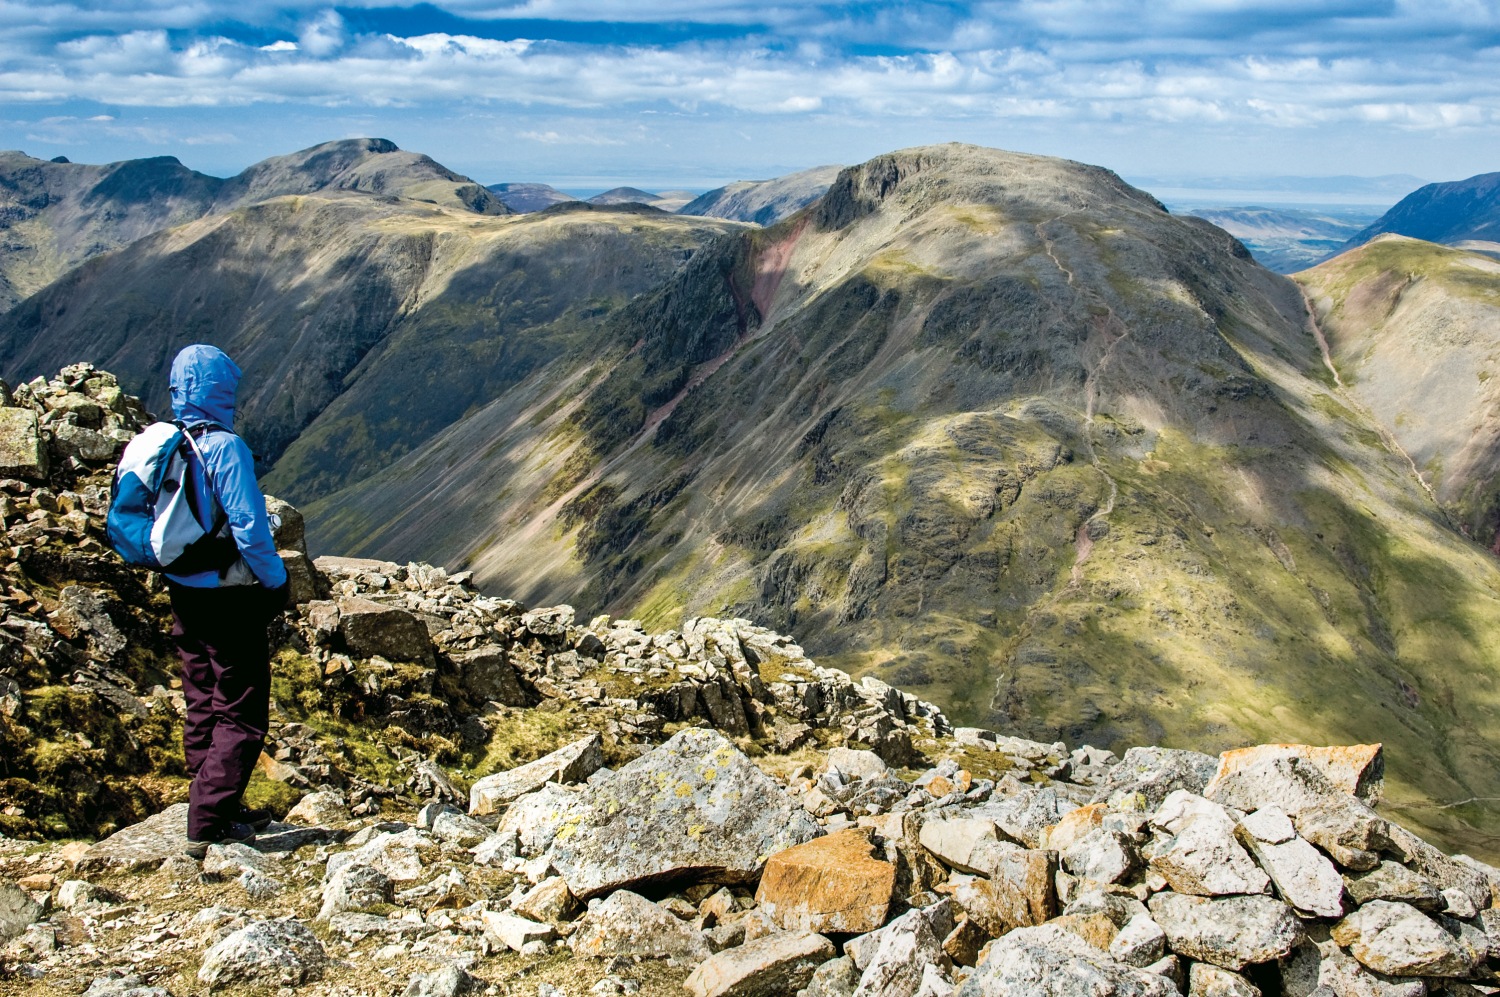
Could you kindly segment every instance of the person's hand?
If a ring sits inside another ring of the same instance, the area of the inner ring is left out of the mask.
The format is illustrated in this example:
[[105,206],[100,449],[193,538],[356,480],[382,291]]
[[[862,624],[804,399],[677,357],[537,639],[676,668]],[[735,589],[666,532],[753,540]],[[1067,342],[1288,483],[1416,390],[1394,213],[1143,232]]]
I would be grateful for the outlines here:
[[265,594],[268,617],[273,618],[289,607],[291,593],[290,578],[274,589],[264,589]]

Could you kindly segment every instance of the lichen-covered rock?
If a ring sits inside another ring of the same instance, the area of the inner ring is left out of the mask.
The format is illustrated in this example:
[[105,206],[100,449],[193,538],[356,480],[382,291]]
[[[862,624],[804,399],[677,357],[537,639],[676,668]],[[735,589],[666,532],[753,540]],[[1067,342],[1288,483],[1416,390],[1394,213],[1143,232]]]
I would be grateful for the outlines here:
[[1108,778],[1096,791],[1091,802],[1108,803],[1112,809],[1121,809],[1147,813],[1155,811],[1172,792],[1181,790],[1200,795],[1216,771],[1218,763],[1214,757],[1193,751],[1152,747],[1132,747],[1110,772]]
[[1188,997],[1261,997],[1261,991],[1241,975],[1206,963],[1194,963],[1189,970],[1189,986]]
[[1441,924],[1408,904],[1373,899],[1332,927],[1332,939],[1346,949],[1363,965],[1375,971],[1398,976],[1468,976],[1487,956],[1488,944],[1482,933],[1450,919],[1447,924]]
[[1319,767],[1300,755],[1273,753],[1250,756],[1240,765],[1215,778],[1204,792],[1206,797],[1222,805],[1249,812],[1268,805],[1275,805],[1294,818],[1304,810],[1325,805],[1332,799],[1347,798],[1346,794],[1327,777]]
[[767,861],[755,898],[782,929],[800,928],[821,933],[834,932],[858,934],[874,930],[885,923],[896,881],[896,867],[874,856],[869,834],[866,830],[848,829],[777,852]]
[[337,790],[320,790],[308,794],[289,810],[285,818],[287,822],[316,827],[335,827],[348,822],[351,818],[347,802],[343,793]]
[[230,934],[209,949],[197,974],[200,981],[211,986],[237,982],[295,985],[322,977],[326,962],[324,950],[317,938],[306,926],[295,920],[254,922]]
[[834,945],[821,934],[797,930],[772,934],[715,954],[695,968],[684,985],[695,997],[784,997],[807,986],[818,966],[834,957]]
[[1172,835],[1170,839],[1154,848],[1149,858],[1151,869],[1162,875],[1176,893],[1203,896],[1265,893],[1269,886],[1269,878],[1255,863],[1236,838],[1236,823],[1221,806],[1187,791],[1176,791],[1168,796],[1152,820],[1152,825]]
[[36,413],[30,408],[0,408],[0,477],[45,480],[47,472],[47,452],[41,436]]
[[1150,914],[1167,936],[1169,946],[1176,954],[1236,971],[1252,964],[1267,962],[1287,955],[1302,937],[1302,929],[1289,907],[1280,901],[1264,896],[1197,897],[1168,892],[1155,895],[1149,901]]
[[539,790],[549,782],[568,784],[583,781],[603,766],[602,739],[596,734],[589,734],[535,761],[506,771],[492,774],[475,781],[470,788],[470,813],[476,815],[493,814],[513,801]]
[[815,821],[726,738],[714,731],[692,728],[682,732],[598,782],[554,838],[550,851],[552,863],[577,898],[586,899],[615,889],[692,872],[701,879],[729,883],[752,882],[772,853],[812,839],[820,832]]
[[484,701],[497,702],[511,706],[526,706],[529,700],[522,689],[515,669],[511,664],[505,649],[492,643],[475,649],[454,653],[451,657],[465,687],[471,694]]
[[1297,833],[1324,851],[1342,868],[1357,871],[1374,869],[1381,861],[1379,853],[1391,846],[1389,824],[1365,803],[1348,796],[1334,797],[1316,805],[1304,807],[1292,817]]
[[657,904],[628,890],[617,890],[605,899],[592,901],[578,929],[569,940],[575,955],[602,958],[624,955],[646,958],[677,958],[695,962],[705,959],[710,955],[709,947],[698,929]]
[[993,937],[1015,928],[1042,924],[1057,914],[1056,876],[1057,854],[1049,850],[1030,850],[1007,844],[994,850],[993,860],[987,863],[985,877],[953,876],[952,881],[952,899],[982,928]]
[[188,804],[180,803],[171,806],[139,823],[125,828],[90,846],[78,863],[77,870],[83,872],[96,869],[113,868],[137,869],[157,866],[165,859],[182,853],[186,843]]
[[43,912],[42,907],[27,892],[10,880],[0,878],[0,943],[19,936],[32,924],[41,919]]
[[322,905],[317,919],[325,920],[337,914],[349,911],[362,911],[393,900],[394,884],[386,874],[372,866],[360,863],[351,863],[339,867],[328,878],[323,886]]
[[1157,962],[1165,953],[1166,935],[1147,912],[1143,911],[1130,918],[1119,930],[1109,947],[1109,953],[1112,958],[1127,965],[1143,968]]
[[1114,883],[1122,881],[1137,868],[1139,860],[1133,841],[1121,831],[1101,827],[1086,835],[1061,854],[1062,865],[1071,874],[1082,880],[1103,883]]
[[1426,997],[1428,990],[1423,979],[1399,978],[1371,971],[1343,951],[1330,937],[1327,927],[1320,924],[1309,925],[1308,936],[1297,945],[1291,955],[1279,963],[1279,980],[1284,997],[1325,997],[1328,993],[1361,997]]
[[1006,798],[987,802],[973,809],[973,815],[992,820],[1000,831],[1009,838],[1032,849],[1039,848],[1047,831],[1078,806],[1051,786],[1038,789],[1028,789]]
[[1356,903],[1363,904],[1376,900],[1408,903],[1422,910],[1435,912],[1443,909],[1444,901],[1441,890],[1431,881],[1401,864],[1386,860],[1372,870],[1349,875],[1345,878],[1348,891]]
[[1114,961],[1075,934],[1053,924],[1015,930],[991,944],[981,962],[957,991],[958,997],[1181,997],[1176,986],[1164,977]]
[[338,632],[350,654],[362,658],[377,656],[394,661],[422,663],[431,666],[434,658],[432,642],[425,626],[408,611],[362,598],[352,597],[339,600],[339,615]]
[[1240,824],[1240,837],[1270,878],[1280,896],[1300,912],[1337,919],[1344,913],[1344,881],[1330,860],[1310,844],[1296,835],[1290,820],[1273,805],[1261,809]]
[[877,932],[874,943],[865,947],[856,959],[862,970],[860,980],[853,997],[904,997],[920,990],[926,967],[946,965],[948,958],[942,947],[942,936],[934,932],[932,923],[926,911],[915,909],[907,912]]

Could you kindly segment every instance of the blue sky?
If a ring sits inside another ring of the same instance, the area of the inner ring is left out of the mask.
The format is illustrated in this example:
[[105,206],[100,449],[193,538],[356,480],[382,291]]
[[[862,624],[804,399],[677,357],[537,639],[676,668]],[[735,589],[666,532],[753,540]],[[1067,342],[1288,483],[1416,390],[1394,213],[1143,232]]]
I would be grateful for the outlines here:
[[958,140],[1097,162],[1128,176],[1394,174],[1450,179],[1500,168],[1500,2],[1479,0],[1001,0],[994,2],[784,3],[737,0],[447,0],[417,5],[361,0],[340,4],[245,0],[0,0],[0,147],[94,162],[168,153],[205,172],[228,175],[259,159],[334,138],[378,134],[485,182],[547,180],[566,186],[709,186],[832,162],[852,163],[892,148]]

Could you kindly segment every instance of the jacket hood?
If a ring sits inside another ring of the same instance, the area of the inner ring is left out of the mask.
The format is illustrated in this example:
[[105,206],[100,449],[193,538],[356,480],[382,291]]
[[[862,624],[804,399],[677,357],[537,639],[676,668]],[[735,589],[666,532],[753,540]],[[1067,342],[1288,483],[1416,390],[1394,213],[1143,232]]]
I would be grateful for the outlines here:
[[206,421],[216,422],[229,430],[233,428],[237,388],[243,372],[225,353],[213,346],[198,344],[185,347],[173,361],[170,376],[171,401],[175,418],[189,425]]

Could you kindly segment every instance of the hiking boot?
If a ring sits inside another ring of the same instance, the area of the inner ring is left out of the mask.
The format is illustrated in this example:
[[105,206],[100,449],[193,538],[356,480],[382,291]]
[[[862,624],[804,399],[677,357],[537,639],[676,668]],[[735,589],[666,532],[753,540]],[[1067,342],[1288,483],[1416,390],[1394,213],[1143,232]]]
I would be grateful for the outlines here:
[[255,829],[247,824],[237,822],[232,824],[215,837],[203,840],[189,839],[183,853],[195,860],[202,861],[211,845],[218,843],[237,842],[249,844],[254,841],[256,836]]
[[273,813],[268,808],[249,808],[242,804],[236,817],[236,822],[249,826],[257,831],[262,830],[273,821]]

